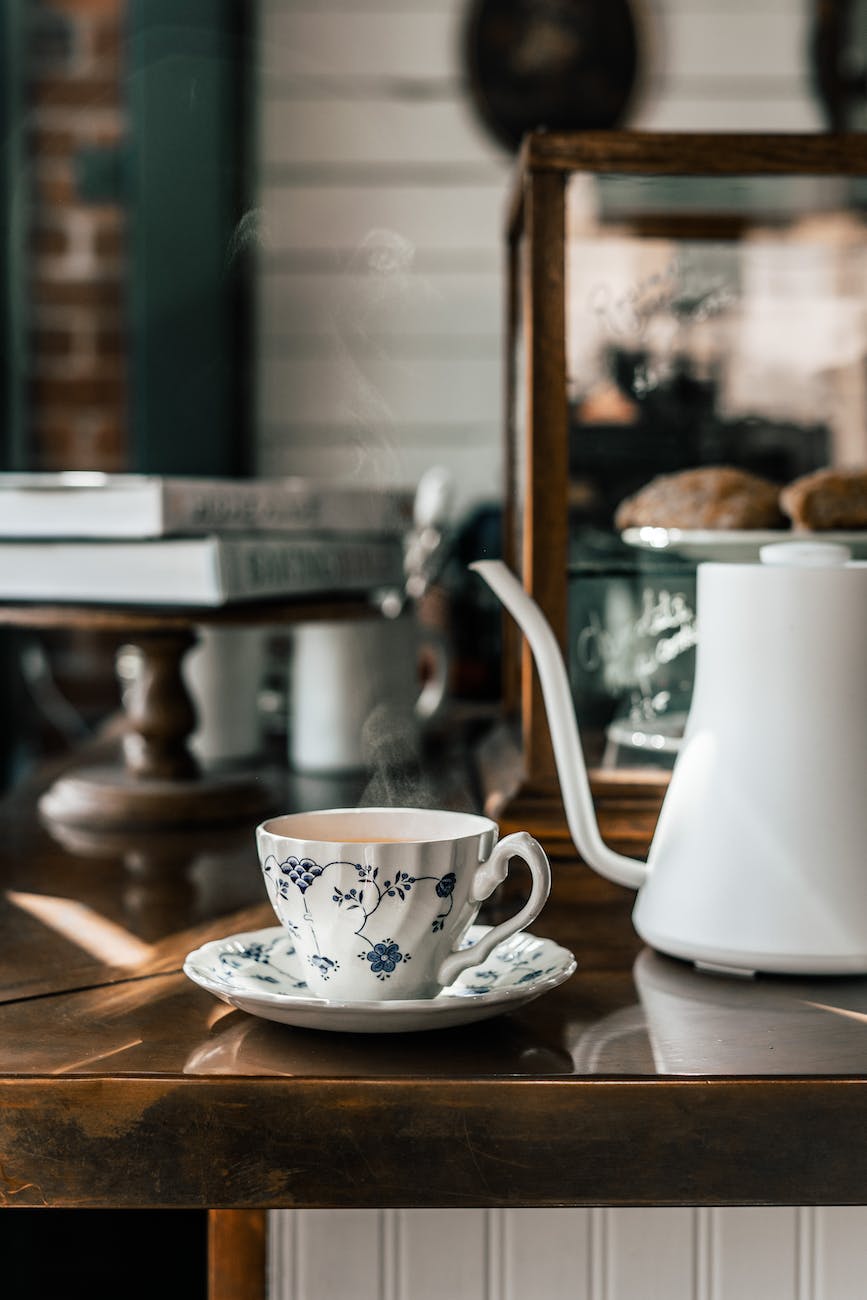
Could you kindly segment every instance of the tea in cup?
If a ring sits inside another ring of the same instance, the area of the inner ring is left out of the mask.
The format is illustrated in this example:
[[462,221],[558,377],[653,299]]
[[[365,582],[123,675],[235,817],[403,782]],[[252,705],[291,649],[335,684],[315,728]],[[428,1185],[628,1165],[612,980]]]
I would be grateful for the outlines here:
[[[269,819],[257,828],[257,848],[269,898],[280,922],[291,932],[311,994],[333,1001],[376,1001],[432,998],[467,969],[482,963],[498,944],[530,923],[542,909],[551,888],[550,864],[540,844],[523,831],[499,840],[496,822],[476,814],[397,808],[359,808],[292,814]],[[494,927],[469,948],[460,946],[482,903],[506,877],[511,858],[521,858],[529,868],[532,882],[528,901],[512,918]]]

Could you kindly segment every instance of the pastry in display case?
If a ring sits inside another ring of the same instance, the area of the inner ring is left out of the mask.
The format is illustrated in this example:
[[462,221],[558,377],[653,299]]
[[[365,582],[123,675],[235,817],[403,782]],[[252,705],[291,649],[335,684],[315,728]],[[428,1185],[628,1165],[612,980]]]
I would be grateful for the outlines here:
[[[755,561],[764,542],[816,530],[827,540],[845,540],[857,558],[867,558],[867,141],[863,136],[735,135],[535,132],[526,138],[517,170],[509,217],[505,558],[552,624],[564,653],[592,780],[607,834],[634,852],[654,823],[691,698],[695,658],[696,565],[703,560]],[[520,719],[521,787],[500,811],[507,824],[514,809],[554,847],[567,842],[546,718],[529,651],[506,620],[506,699]]]

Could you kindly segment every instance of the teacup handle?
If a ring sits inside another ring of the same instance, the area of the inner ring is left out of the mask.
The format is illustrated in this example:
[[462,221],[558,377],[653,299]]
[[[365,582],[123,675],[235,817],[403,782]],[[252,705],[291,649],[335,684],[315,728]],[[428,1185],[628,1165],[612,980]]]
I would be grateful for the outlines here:
[[530,895],[524,906],[516,915],[494,927],[481,939],[468,948],[453,952],[443,960],[437,973],[437,981],[444,987],[451,985],[461,972],[484,961],[494,948],[505,939],[522,929],[538,915],[548,897],[551,886],[551,872],[547,856],[539,843],[524,831],[514,833],[499,841],[488,859],[477,868],[470,896],[472,902],[479,903],[488,897],[507,876],[511,857],[519,857],[529,866],[532,882]]

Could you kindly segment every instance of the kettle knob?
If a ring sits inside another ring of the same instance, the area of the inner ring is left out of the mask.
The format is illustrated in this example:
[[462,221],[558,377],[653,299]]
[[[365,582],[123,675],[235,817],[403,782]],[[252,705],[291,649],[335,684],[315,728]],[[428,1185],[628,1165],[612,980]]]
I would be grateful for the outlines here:
[[840,567],[851,561],[852,553],[850,547],[837,543],[811,541],[788,541],[763,545],[760,549],[761,564],[796,567]]

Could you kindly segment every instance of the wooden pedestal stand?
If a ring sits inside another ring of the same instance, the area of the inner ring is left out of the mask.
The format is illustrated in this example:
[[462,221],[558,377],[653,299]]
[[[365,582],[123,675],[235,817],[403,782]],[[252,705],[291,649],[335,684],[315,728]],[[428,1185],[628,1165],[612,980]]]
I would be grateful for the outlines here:
[[346,600],[251,603],[212,609],[162,609],[68,605],[0,605],[0,625],[24,628],[67,628],[124,635],[141,657],[142,665],[135,687],[124,695],[126,726],[122,743],[124,765],[84,767],[61,775],[39,801],[40,812],[49,822],[68,827],[112,829],[168,828],[227,823],[260,815],[269,805],[269,790],[262,777],[250,772],[203,771],[187,745],[197,721],[181,670],[184,653],[196,642],[196,626],[254,626],[370,615],[371,605],[357,598]]

